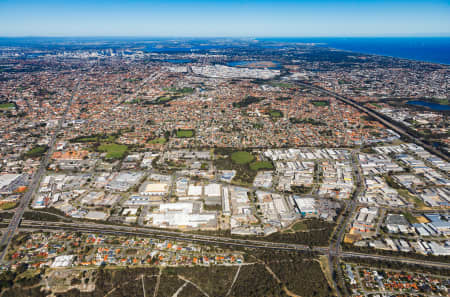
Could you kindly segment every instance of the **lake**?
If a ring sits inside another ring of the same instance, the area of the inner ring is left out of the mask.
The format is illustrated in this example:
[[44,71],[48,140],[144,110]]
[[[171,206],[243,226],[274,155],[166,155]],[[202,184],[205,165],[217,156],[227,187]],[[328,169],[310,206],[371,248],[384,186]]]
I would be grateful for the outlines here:
[[450,106],[446,105],[443,105],[435,103],[424,101],[419,100],[416,100],[412,101],[408,101],[407,104],[417,106],[421,106],[429,108],[436,111],[450,111]]

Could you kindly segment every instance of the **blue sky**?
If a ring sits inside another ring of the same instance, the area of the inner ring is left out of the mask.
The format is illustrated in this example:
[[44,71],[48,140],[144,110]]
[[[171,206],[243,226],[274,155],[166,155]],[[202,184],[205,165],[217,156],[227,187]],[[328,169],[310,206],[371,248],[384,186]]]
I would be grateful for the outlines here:
[[131,0],[127,1],[100,1],[38,0],[30,1],[14,0],[10,1],[0,0],[0,36],[176,36],[201,37],[206,36],[271,37],[288,36],[292,37],[327,36],[432,36],[441,35],[450,36],[450,1],[433,0],[423,1],[398,1],[394,0],[380,1],[345,1],[313,1],[253,1],[249,0],[209,1],[174,1],[170,0],[158,1]]

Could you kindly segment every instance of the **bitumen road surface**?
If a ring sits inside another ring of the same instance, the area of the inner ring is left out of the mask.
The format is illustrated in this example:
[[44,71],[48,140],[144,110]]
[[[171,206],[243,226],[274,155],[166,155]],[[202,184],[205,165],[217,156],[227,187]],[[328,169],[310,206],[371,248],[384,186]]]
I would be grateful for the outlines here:
[[[40,181],[48,166],[50,157],[53,152],[57,136],[62,127],[67,113],[71,105],[74,96],[76,92],[74,91],[71,96],[54,132],[48,145],[48,150],[42,158],[38,169],[35,173],[32,180],[31,184],[26,192],[21,199],[19,205],[14,214],[6,231],[3,235],[0,241],[0,247],[4,247],[0,255],[0,261],[3,261],[5,255],[8,247],[21,221],[23,214],[25,210],[28,206],[34,193],[37,189],[39,185]],[[78,90],[78,87],[75,89]]]

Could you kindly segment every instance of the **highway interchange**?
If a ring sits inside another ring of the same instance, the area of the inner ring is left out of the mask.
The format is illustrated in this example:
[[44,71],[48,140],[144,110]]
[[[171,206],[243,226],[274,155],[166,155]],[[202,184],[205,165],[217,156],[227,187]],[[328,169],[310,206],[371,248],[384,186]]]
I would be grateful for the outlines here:
[[[34,175],[28,190],[22,198],[19,205],[10,221],[8,226],[4,231],[0,243],[3,248],[0,258],[3,262],[9,245],[14,235],[19,229],[32,231],[41,230],[56,232],[61,230],[127,236],[138,236],[194,242],[206,244],[223,245],[245,248],[250,248],[295,251],[311,251],[327,255],[331,273],[335,270],[339,278],[343,277],[340,270],[339,259],[344,258],[366,258],[391,262],[422,265],[426,266],[450,269],[450,264],[392,256],[388,256],[342,251],[340,244],[341,243],[351,217],[358,205],[356,199],[363,190],[359,165],[354,167],[358,186],[351,200],[346,205],[346,215],[340,220],[330,245],[325,247],[312,247],[307,245],[271,242],[260,240],[252,240],[215,236],[192,234],[153,228],[137,228],[125,226],[100,224],[87,222],[79,223],[58,222],[22,221],[22,217],[30,202],[49,163],[50,157],[54,149],[57,136],[64,122],[74,96],[72,95],[61,117],[49,143],[49,148],[42,160],[38,170]],[[381,117],[369,109],[352,100],[327,90],[304,82],[298,82],[299,85],[317,90],[344,102],[370,115],[397,133],[409,138],[417,144],[448,160],[448,157],[411,135],[406,131]],[[336,290],[339,296],[340,292]]]

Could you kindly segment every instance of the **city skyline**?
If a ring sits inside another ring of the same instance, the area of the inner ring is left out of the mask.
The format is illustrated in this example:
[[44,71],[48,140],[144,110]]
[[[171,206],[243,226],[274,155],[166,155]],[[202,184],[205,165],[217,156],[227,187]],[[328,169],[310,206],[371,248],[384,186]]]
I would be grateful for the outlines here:
[[220,0],[76,0],[0,0],[0,297],[14,296],[207,297],[271,297],[304,296],[329,297],[450,296],[450,0],[381,0]]

